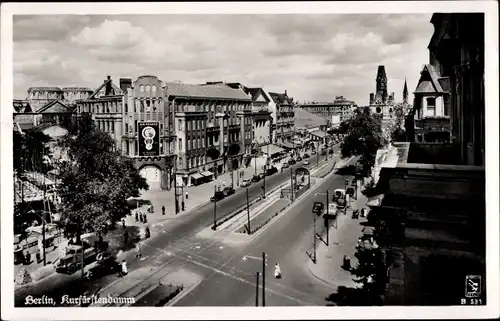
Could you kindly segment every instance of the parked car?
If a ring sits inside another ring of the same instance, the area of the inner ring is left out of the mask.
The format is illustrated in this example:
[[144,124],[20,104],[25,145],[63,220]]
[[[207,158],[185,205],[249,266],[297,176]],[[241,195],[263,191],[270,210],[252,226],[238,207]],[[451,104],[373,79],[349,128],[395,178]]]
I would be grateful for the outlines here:
[[253,176],[251,180],[253,182],[259,182],[261,180],[261,176],[257,174],[253,175]]
[[296,164],[296,160],[293,158],[292,158],[288,161],[289,165],[293,165]]
[[241,182],[240,186],[243,187],[247,187],[251,185],[252,181],[251,179],[245,179]]
[[[303,158],[306,159],[310,157],[309,154],[305,153],[307,154],[304,154]],[[316,152],[313,152],[313,156],[315,153]]]
[[216,191],[212,197],[210,199],[211,202],[219,201],[222,200],[225,196],[223,192],[221,191]]
[[224,196],[228,196],[233,194],[235,193],[235,189],[232,187],[228,187],[230,186],[223,188],[223,192]]
[[289,167],[290,166],[289,163],[285,162],[282,166],[283,169],[285,169]]
[[314,202],[312,212],[318,215],[321,215],[324,211],[324,203],[322,202]]
[[275,166],[271,166],[273,167],[268,168],[266,174],[268,176],[272,175],[278,172],[278,170]]

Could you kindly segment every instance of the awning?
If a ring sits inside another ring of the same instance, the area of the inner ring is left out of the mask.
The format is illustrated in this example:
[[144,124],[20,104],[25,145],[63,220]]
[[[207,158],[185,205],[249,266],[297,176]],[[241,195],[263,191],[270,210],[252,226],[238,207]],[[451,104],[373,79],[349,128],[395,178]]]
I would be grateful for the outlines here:
[[293,144],[285,142],[284,142],[280,144],[281,146],[288,149],[292,149],[294,148]]
[[200,174],[205,177],[209,177],[215,175],[210,171],[206,171]]
[[271,145],[263,146],[261,147],[261,151],[265,154],[267,154],[269,150],[269,153],[271,155],[276,155],[274,154],[280,153],[284,151],[284,149],[276,145],[270,144]]
[[198,173],[196,173],[192,175],[191,178],[196,179],[204,178],[204,176]]

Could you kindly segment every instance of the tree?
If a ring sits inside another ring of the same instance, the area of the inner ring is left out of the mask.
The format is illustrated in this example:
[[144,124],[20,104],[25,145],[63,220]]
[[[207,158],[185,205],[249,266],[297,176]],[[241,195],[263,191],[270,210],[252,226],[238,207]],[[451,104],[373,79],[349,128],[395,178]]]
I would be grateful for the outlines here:
[[384,294],[387,281],[387,273],[382,251],[379,247],[377,248],[366,247],[360,246],[354,256],[358,259],[357,265],[350,271],[356,278],[354,281],[362,284],[362,289],[364,290],[365,296],[372,305],[378,305],[382,304],[381,296]]
[[65,224],[66,231],[70,234],[75,234],[78,243],[82,233],[90,231],[100,233],[106,230],[106,226],[120,220],[131,212],[127,202],[128,197],[138,197],[140,189],[149,189],[146,181],[139,173],[131,160],[122,155],[115,148],[114,141],[108,134],[97,129],[88,115],[79,120],[77,136],[69,134],[61,141],[61,146],[67,150],[69,161],[64,162],[60,165],[61,193],[63,208],[61,215],[62,220]]
[[392,131],[391,136],[391,140],[397,142],[405,142],[406,140],[406,134],[405,130],[400,127],[397,127]]
[[349,119],[346,123],[346,136],[341,145],[341,153],[343,158],[354,156],[360,156],[358,161],[359,165],[358,172],[360,177],[366,177],[370,176],[373,165],[374,167],[377,150],[382,147],[385,142],[382,131],[381,123],[371,115],[371,114],[368,108],[363,111],[357,110],[353,118]]
[[27,171],[42,171],[42,160],[45,150],[45,145],[52,139],[41,131],[35,129],[31,129],[21,133],[18,131],[13,131],[13,149],[14,169],[19,173]]

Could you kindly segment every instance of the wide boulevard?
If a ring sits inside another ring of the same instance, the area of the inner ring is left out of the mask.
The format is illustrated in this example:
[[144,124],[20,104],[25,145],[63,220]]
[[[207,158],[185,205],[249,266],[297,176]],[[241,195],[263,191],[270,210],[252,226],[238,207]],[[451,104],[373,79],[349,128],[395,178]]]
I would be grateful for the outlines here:
[[[296,202],[290,209],[267,226],[248,243],[238,245],[206,239],[198,238],[196,234],[213,223],[214,204],[208,204],[188,213],[171,218],[160,229],[158,234],[145,242],[142,250],[143,260],[135,259],[135,251],[129,251],[124,258],[128,261],[130,274],[137,268],[150,267],[155,270],[185,268],[193,271],[203,276],[203,281],[192,291],[178,302],[178,306],[237,306],[254,305],[255,297],[255,272],[261,271],[262,265],[260,261],[252,259],[245,261],[240,259],[245,255],[259,257],[265,251],[268,255],[266,305],[325,305],[324,297],[332,290],[309,274],[305,265],[309,258],[306,254],[306,250],[310,250],[312,243],[312,203],[320,198],[312,191]],[[19,289],[15,294],[15,306],[22,306],[27,295],[38,297],[45,295],[59,302],[62,295],[78,296],[83,293],[94,292],[116,281],[116,275],[111,275],[92,282],[82,282],[80,270],[71,275],[55,274],[44,279],[32,286]],[[246,203],[245,189],[239,189],[235,194],[217,203],[217,220],[221,219]],[[290,169],[266,178],[266,191],[268,192],[290,179]],[[340,188],[345,184],[342,176],[332,175],[313,188],[319,190]],[[261,193],[261,182],[250,185],[249,190],[250,200],[257,198]],[[276,262],[280,262],[284,275],[284,279],[276,280],[272,278],[273,267]],[[316,155],[309,159],[310,164],[304,167],[312,167],[316,165]],[[301,162],[291,168],[303,166]],[[326,156],[318,156],[322,159]]]

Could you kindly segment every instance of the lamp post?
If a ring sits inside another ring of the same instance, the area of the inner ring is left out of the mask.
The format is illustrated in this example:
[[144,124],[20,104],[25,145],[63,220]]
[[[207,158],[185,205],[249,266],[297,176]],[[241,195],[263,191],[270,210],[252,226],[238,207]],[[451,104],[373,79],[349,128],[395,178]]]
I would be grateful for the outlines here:
[[249,204],[249,200],[248,187],[246,187],[246,195],[247,211],[248,228],[248,234],[251,234],[250,216]]
[[344,212],[347,213],[347,205],[348,207],[347,200],[347,187],[349,183],[349,179],[347,177],[345,180],[345,187],[344,192],[345,190],[344,197],[345,205]]
[[216,194],[216,185],[214,185],[214,201],[213,218],[213,225],[212,229],[215,231],[217,227],[216,222],[216,205],[217,201]]
[[258,272],[256,272],[256,291],[255,306],[259,306],[259,279],[260,273]]
[[319,161],[320,152],[319,149],[319,141],[315,142],[317,143],[316,146],[316,164],[318,167]]
[[294,188],[295,188],[293,180],[293,169],[294,168],[290,167],[290,171],[291,175],[290,180],[291,196],[291,202],[295,201],[294,200]]

